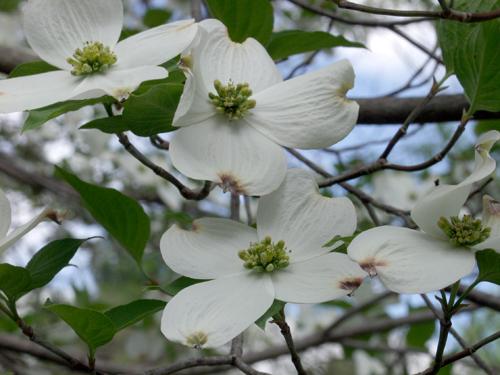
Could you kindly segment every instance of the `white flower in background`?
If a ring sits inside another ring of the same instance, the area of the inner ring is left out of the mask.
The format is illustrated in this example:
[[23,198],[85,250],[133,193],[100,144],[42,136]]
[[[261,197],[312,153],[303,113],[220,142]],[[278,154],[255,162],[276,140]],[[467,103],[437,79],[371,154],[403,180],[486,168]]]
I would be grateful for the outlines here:
[[302,170],[290,170],[278,190],[260,199],[257,216],[257,229],[228,219],[205,218],[193,221],[193,229],[188,231],[174,225],[163,235],[160,245],[163,257],[168,266],[178,273],[195,279],[208,280],[181,290],[166,306],[162,319],[162,331],[168,339],[193,347],[217,347],[229,341],[251,325],[269,308],[275,299],[296,303],[318,303],[334,299],[352,293],[361,283],[366,274],[358,265],[343,254],[330,252],[322,246],[335,235],[346,236],[354,232],[356,225],[356,216],[353,204],[346,198],[327,198],[320,194],[313,176]]
[[69,99],[82,99],[95,98],[108,94],[120,100],[126,97],[143,81],[166,78],[168,74],[165,68],[157,66],[180,54],[193,40],[197,32],[197,26],[192,20],[175,22],[145,31],[118,42],[123,25],[123,5],[121,0],[29,0],[24,9],[23,16],[25,33],[29,44],[40,58],[61,70],[35,75],[4,80],[0,81],[0,114],[33,109]]
[[51,220],[59,223],[61,219],[58,213],[50,209],[45,209],[37,216],[27,223],[9,232],[9,229],[11,225],[11,207],[9,202],[3,191],[0,188],[0,254],[1,254],[26,234],[33,229],[40,223],[47,220]]
[[471,175],[458,185],[439,185],[416,204],[411,213],[412,218],[422,231],[392,226],[382,226],[363,232],[352,241],[348,249],[348,255],[372,276],[378,275],[388,289],[402,293],[425,293],[446,287],[473,271],[475,263],[474,251],[491,248],[500,252],[500,233],[488,226],[498,218],[495,213],[499,206],[489,200],[482,221],[467,215],[460,218],[458,214],[466,201],[474,183],[480,181],[495,172],[496,166],[495,160],[490,157],[489,152],[494,143],[500,139],[500,131],[490,131],[480,137],[476,145],[475,168]]
[[357,121],[359,105],[346,98],[346,92],[354,85],[354,74],[351,64],[345,60],[305,75],[284,82],[274,63],[263,46],[252,37],[241,43],[235,43],[229,39],[226,27],[217,20],[207,20],[200,23],[198,40],[190,55],[183,58],[187,79],[182,97],[173,122],[179,129],[174,134],[170,146],[170,153],[174,166],[185,175],[194,179],[215,181],[227,190],[248,195],[262,195],[270,193],[280,185],[286,173],[286,156],[281,146],[312,149],[330,146],[347,136]]

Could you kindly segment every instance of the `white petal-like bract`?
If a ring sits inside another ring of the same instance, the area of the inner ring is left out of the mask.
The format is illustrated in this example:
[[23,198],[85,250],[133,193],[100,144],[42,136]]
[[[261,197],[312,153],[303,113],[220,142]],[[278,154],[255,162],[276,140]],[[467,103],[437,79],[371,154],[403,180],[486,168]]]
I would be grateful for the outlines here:
[[480,181],[486,178],[496,171],[496,161],[491,157],[489,153],[494,144],[500,140],[500,132],[496,130],[491,130],[481,135],[476,142],[475,150],[475,167],[471,174],[465,180],[460,183],[460,185],[470,185]]
[[257,241],[257,235],[255,229],[232,220],[216,218],[203,218],[194,221],[191,230],[182,229],[176,225],[171,226],[167,232],[163,235],[160,244],[162,255],[165,262],[171,269],[180,274],[197,279],[211,279],[238,273],[247,272],[243,266],[243,262],[238,256],[239,250],[246,250],[250,244]]
[[4,192],[0,188],[0,240],[6,236],[11,224],[11,208],[10,203],[7,198]]
[[170,143],[170,154],[173,164],[180,172],[193,179],[213,181],[219,183],[226,190],[247,195],[260,195],[267,194],[276,189],[282,181],[286,172],[286,158],[283,150],[273,142],[248,125],[239,121],[234,121],[228,125],[223,119],[219,122],[217,117],[213,117],[198,125],[183,127],[176,131]]
[[305,149],[311,149],[328,147],[340,141],[349,134],[357,122],[359,107],[357,103],[346,98],[346,92],[354,86],[354,72],[351,64],[346,59],[316,71],[282,82],[254,95],[257,105],[244,120],[250,124],[274,141],[284,146]]
[[73,56],[77,48],[82,48],[85,42],[100,42],[113,49],[119,38],[123,24],[123,5],[121,0],[29,0],[24,8],[24,28],[28,42],[33,49],[42,59],[55,66],[65,70],[71,70],[71,65],[65,60]]
[[250,326],[267,311],[274,301],[274,291],[272,283],[268,275],[257,275],[246,274],[223,278],[197,284],[184,289],[168,302],[163,314],[161,324],[161,330],[168,339],[193,347],[212,348],[220,346],[228,342]]
[[279,189],[268,195],[261,197],[258,208],[257,217],[257,228],[260,240],[269,235],[275,241],[283,240],[291,253],[289,254],[291,262],[307,259],[330,251],[322,246],[336,236],[350,236],[356,228],[356,214],[354,206],[351,201],[346,198],[330,198],[321,195],[313,175],[309,172],[298,169],[290,169]]
[[387,288],[398,293],[425,293],[438,290],[448,286],[472,272],[475,264],[475,257],[472,250],[453,246],[446,240],[441,240],[421,232],[412,229],[389,226],[382,226],[365,231],[355,238],[348,247],[348,256],[359,264],[364,269],[372,275],[376,273]]
[[295,303],[320,303],[339,298],[352,293],[360,286],[363,280],[367,275],[359,265],[344,254],[336,253],[330,253],[300,262],[293,263],[284,269],[272,274],[272,278],[276,295],[276,299],[283,301]]

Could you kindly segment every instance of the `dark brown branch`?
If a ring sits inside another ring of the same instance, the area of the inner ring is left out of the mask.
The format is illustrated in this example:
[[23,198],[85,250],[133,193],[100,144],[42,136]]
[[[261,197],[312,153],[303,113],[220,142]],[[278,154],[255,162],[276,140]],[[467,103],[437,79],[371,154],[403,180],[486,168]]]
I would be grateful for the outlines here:
[[280,329],[281,333],[284,338],[291,357],[292,362],[296,370],[298,375],[308,375],[304,368],[301,361],[300,357],[295,347],[294,341],[291,332],[290,328],[285,319],[284,309],[279,313],[279,317],[275,317],[272,322],[276,324]]

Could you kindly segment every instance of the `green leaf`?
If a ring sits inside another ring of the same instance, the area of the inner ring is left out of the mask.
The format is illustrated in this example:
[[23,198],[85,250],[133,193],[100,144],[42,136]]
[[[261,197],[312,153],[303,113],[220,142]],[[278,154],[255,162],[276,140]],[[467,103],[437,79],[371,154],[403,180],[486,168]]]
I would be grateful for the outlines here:
[[265,328],[267,321],[275,315],[279,313],[284,307],[286,303],[278,300],[275,300],[271,306],[269,308],[255,323],[257,326],[263,330],[265,330]]
[[145,247],[150,235],[150,221],[140,204],[131,198],[114,189],[101,187],[85,182],[74,175],[56,166],[56,174],[72,186],[80,195],[86,207],[96,221],[100,223],[128,252],[136,261],[140,265]]
[[146,137],[175,130],[172,124],[173,118],[179,102],[183,89],[183,85],[170,83],[165,83],[154,86],[141,95],[134,94],[125,102],[123,114],[119,116],[110,117],[94,120],[81,127],[81,129],[98,129],[107,133],[113,133],[131,130],[136,135]]
[[78,249],[87,239],[73,239],[69,238],[67,239],[55,240],[44,247],[35,254],[25,268],[30,272],[32,280],[28,291],[42,287],[50,282],[62,269],[68,265]]
[[267,47],[268,52],[274,60],[280,60],[288,57],[292,55],[307,52],[314,51],[326,48],[343,47],[347,47],[366,48],[363,44],[356,42],[349,41],[342,36],[336,36],[326,32],[317,31],[315,32],[308,32],[300,30],[289,30],[273,33]]
[[249,37],[257,39],[261,44],[266,45],[271,36],[274,22],[273,8],[269,0],[208,0],[207,3],[211,14],[225,24],[228,29],[230,38],[235,42],[242,43]]
[[111,341],[116,333],[116,329],[112,321],[104,314],[93,310],[74,307],[69,305],[60,304],[46,305],[45,308],[57,315],[61,319],[67,323],[73,330],[88,346],[92,354],[95,350],[95,349]]
[[435,330],[435,322],[425,322],[427,323],[412,324],[406,335],[406,342],[408,346],[417,347],[424,347],[427,341],[432,337]]
[[24,63],[17,66],[9,73],[9,78],[13,78],[25,76],[39,74],[59,70],[58,68],[51,65],[44,61],[39,60],[35,61]]
[[104,313],[113,323],[117,332],[142,320],[148,316],[153,314],[165,308],[166,302],[158,300],[150,300],[145,299],[141,300],[137,300],[128,304],[116,307]]
[[487,281],[495,284],[500,285],[500,254],[491,248],[486,250],[479,251],[475,254],[479,272],[476,282]]
[[188,287],[193,285],[207,280],[192,279],[192,278],[182,276],[163,288],[165,292],[173,296],[182,290]]
[[162,9],[152,8],[154,9],[148,9],[145,14],[143,18],[143,22],[145,26],[151,28],[165,24],[171,17],[172,16],[172,12]]
[[0,1],[0,12],[12,12],[16,10],[21,0],[4,0]]
[[0,264],[0,290],[4,292],[8,299],[14,302],[21,296],[23,291],[28,288],[32,281],[29,271],[22,267],[19,267],[8,264]]
[[[443,51],[443,56],[448,72],[456,74],[471,104],[469,112],[473,113],[479,110],[483,110],[495,112],[500,110],[500,70],[497,63],[500,58],[500,50],[498,46],[498,36],[500,32],[500,19],[490,21],[466,24],[460,22],[445,20],[438,21],[438,35],[440,44]],[[485,12],[500,8],[500,0],[457,0],[454,5],[454,9],[470,12]]]
[[22,132],[39,128],[48,121],[68,112],[75,111],[80,109],[86,106],[93,105],[100,103],[110,102],[113,100],[109,97],[105,96],[100,98],[81,100],[73,100],[57,103],[41,108],[29,111],[29,114],[23,126]]

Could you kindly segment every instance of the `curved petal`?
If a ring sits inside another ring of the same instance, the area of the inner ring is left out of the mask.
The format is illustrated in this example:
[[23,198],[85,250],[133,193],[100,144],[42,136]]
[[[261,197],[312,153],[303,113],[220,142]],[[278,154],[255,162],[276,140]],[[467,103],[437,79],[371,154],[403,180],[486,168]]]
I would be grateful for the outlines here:
[[350,133],[357,121],[359,108],[357,103],[346,98],[346,93],[354,84],[354,72],[350,63],[345,59],[318,71],[301,76],[282,82],[254,95],[256,106],[245,119],[249,123],[264,134],[279,144],[289,147],[308,149],[324,148],[336,143],[344,138]]
[[193,20],[184,20],[159,26],[145,31],[130,37],[118,43],[115,50],[118,59],[117,66],[121,68],[130,68],[148,65],[160,65],[178,55],[186,49],[192,42],[197,32],[198,27]]
[[274,62],[262,45],[253,38],[248,38],[244,43],[236,43],[230,40],[226,26],[217,20],[209,20],[200,23],[200,38],[197,44],[192,50],[193,73],[200,76],[204,83],[206,89],[210,92],[215,91],[213,84],[216,79],[225,84],[230,80],[236,83],[248,83],[255,94],[283,80]]
[[62,69],[71,70],[71,65],[65,60],[72,56],[77,48],[82,48],[87,41],[98,41],[113,49],[120,36],[123,23],[123,6],[121,0],[31,0],[25,5],[23,23],[26,36],[31,47],[41,58],[49,63]]
[[16,242],[22,237],[33,229],[39,224],[44,221],[49,220],[56,215],[53,210],[45,209],[37,216],[27,223],[17,228],[11,232],[4,238],[0,240],[0,254],[11,246]]
[[329,198],[321,195],[312,174],[306,171],[298,169],[290,169],[279,189],[268,195],[261,197],[258,207],[257,216],[257,229],[260,240],[268,235],[275,241],[283,240],[290,251],[291,263],[314,257],[330,251],[322,246],[337,235],[344,236],[352,235],[356,227],[356,216],[355,209],[351,201],[346,198]]
[[142,82],[150,80],[162,79],[168,77],[168,71],[162,67],[156,66],[143,66],[138,68],[122,69],[113,68],[103,74],[95,74],[85,77],[79,84],[75,90],[79,94],[91,93],[93,96],[98,97],[106,94],[114,97],[120,101],[127,98]]
[[301,262],[290,264],[287,268],[273,273],[272,278],[276,295],[276,299],[287,302],[298,303],[320,303],[335,299],[350,294],[360,286],[363,280],[367,275],[359,265],[344,254],[336,253],[329,253]]
[[7,198],[3,191],[0,188],[0,239],[5,237],[10,227],[11,223],[11,208],[10,203]]
[[[274,292],[271,280],[267,275],[259,275],[246,274],[238,276],[223,278],[197,284],[184,289],[168,302],[163,314],[161,324],[162,333],[170,340],[194,347],[212,348],[220,346],[228,342],[254,323],[272,305],[274,298]],[[206,340],[192,340],[192,337],[204,338]]]
[[490,237],[500,236],[500,202],[494,199],[488,195],[484,195],[482,201],[483,205],[482,220],[484,226],[490,227],[491,231]]
[[70,99],[76,95],[75,90],[79,84],[79,80],[66,71],[55,71],[46,73],[9,79],[0,80],[0,113],[8,113],[34,109]]
[[282,181],[286,172],[286,158],[282,149],[277,145],[246,124],[238,121],[230,122],[221,115],[210,119],[201,124],[182,128],[176,131],[170,145],[170,154],[173,164],[180,172],[193,179],[214,181],[221,184],[224,189],[247,195],[259,195],[266,194],[276,189]]
[[186,230],[174,225],[161,237],[160,247],[164,261],[174,271],[182,275],[197,279],[211,279],[232,274],[244,272],[243,262],[238,256],[238,251],[247,249],[250,244],[257,241],[256,230],[246,225],[232,220],[215,218],[203,218],[193,221],[193,230]]
[[399,293],[425,293],[441,289],[453,283],[472,272],[475,264],[474,253],[468,249],[453,247],[449,242],[437,239],[418,231],[405,228],[386,226],[382,226],[363,232],[352,241],[348,248],[348,256],[357,262],[369,273],[378,275],[387,288]]
[[494,173],[496,169],[496,161],[491,157],[489,153],[494,144],[500,140],[500,131],[492,130],[483,134],[479,137],[475,147],[475,167],[471,174],[465,180],[460,183],[461,186],[475,183],[480,181]]
[[437,225],[438,220],[442,217],[448,218],[452,216],[457,216],[460,210],[467,199],[471,189],[471,185],[439,185],[433,189],[430,193],[419,200],[415,205],[411,212],[411,216],[420,229],[432,236],[443,239],[447,239],[446,235]]

